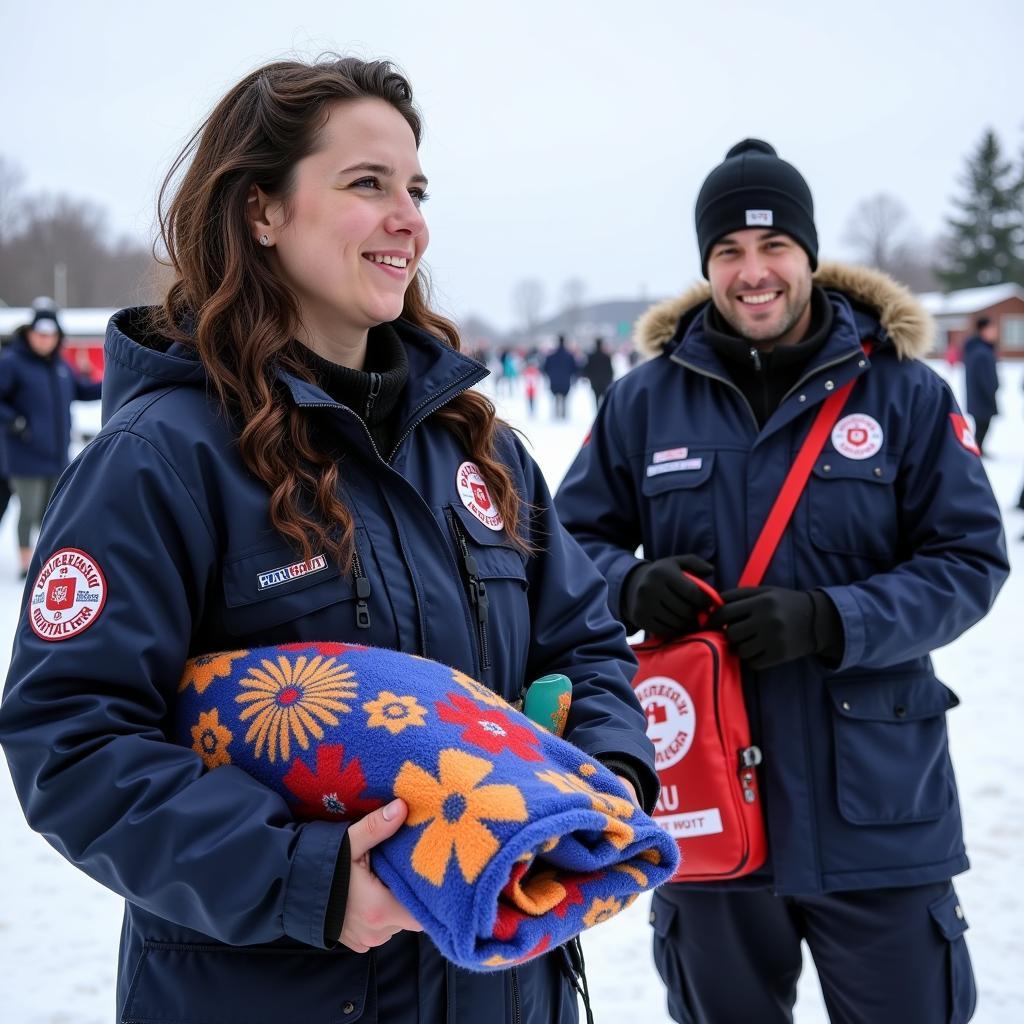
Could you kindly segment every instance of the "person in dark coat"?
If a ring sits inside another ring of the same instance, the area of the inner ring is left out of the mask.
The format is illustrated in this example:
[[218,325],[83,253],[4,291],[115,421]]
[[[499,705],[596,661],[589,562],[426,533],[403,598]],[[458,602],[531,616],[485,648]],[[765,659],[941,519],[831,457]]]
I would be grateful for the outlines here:
[[999,386],[997,362],[998,327],[989,317],[979,317],[976,322],[976,333],[966,340],[963,349],[963,360],[965,372],[966,402],[967,411],[974,421],[974,439],[981,452],[985,453],[984,444],[993,418],[998,414],[997,393]]
[[576,359],[566,346],[565,335],[558,335],[556,349],[547,356],[544,362],[543,371],[547,378],[554,401],[554,418],[560,420],[567,420],[567,397],[579,370]]
[[[555,496],[559,516],[608,580],[611,608],[629,628],[669,638],[701,630],[708,596],[680,570],[706,578],[726,601],[706,625],[721,630],[741,663],[754,743],[764,752],[759,774],[768,844],[767,863],[752,873],[727,881],[663,885],[652,900],[654,954],[674,1020],[688,1024],[790,1024],[805,940],[816,964],[831,1021],[882,1024],[929,1024],[970,1019],[975,999],[964,912],[951,878],[969,867],[944,717],[960,699],[935,676],[929,652],[949,643],[987,614],[1009,571],[1001,518],[970,430],[947,384],[922,361],[931,347],[927,316],[909,292],[882,273],[819,262],[811,192],[799,172],[758,139],[737,144],[705,181],[696,204],[696,228],[706,283],[649,311],[637,326],[637,342],[650,359],[611,386],[589,436]],[[851,381],[854,387],[814,466],[760,588],[739,588],[736,583],[811,423],[826,399]]]
[[594,348],[588,356],[583,373],[589,381],[594,394],[596,406],[599,409],[605,393],[612,382],[614,375],[611,358],[605,350],[602,338],[598,337],[594,343]]
[[12,342],[0,355],[0,428],[5,430],[6,465],[13,491],[20,500],[18,531],[22,576],[26,575],[31,556],[34,533],[38,529],[58,479],[68,464],[71,427],[71,401],[99,400],[102,386],[78,375],[60,354],[64,336],[55,311],[43,309],[36,312],[31,323],[15,332]]
[[[118,1021],[239,1024],[359,1020],[392,1024],[575,1024],[579,963],[562,947],[489,974],[456,970],[425,937],[418,923],[373,873],[373,848],[403,825],[408,807],[398,799],[358,820],[298,820],[282,796],[230,764],[207,773],[199,751],[167,741],[185,661],[241,648],[306,641],[341,641],[410,652],[454,667],[511,701],[539,676],[562,672],[573,684],[565,738],[611,768],[640,803],[652,808],[659,790],[643,716],[629,683],[636,665],[596,569],[559,525],[540,469],[484,396],[471,390],[488,372],[460,352],[457,329],[428,308],[419,266],[427,241],[419,121],[408,82],[388,63],[323,57],[318,63],[275,62],[248,75],[221,100],[195,139],[194,153],[162,217],[163,238],[177,275],[161,308],[123,310],[107,331],[103,429],[64,476],[42,531],[22,609],[0,720],[0,737],[28,821],[77,866],[127,899],[117,981]],[[477,828],[456,800],[444,806],[453,827]]]

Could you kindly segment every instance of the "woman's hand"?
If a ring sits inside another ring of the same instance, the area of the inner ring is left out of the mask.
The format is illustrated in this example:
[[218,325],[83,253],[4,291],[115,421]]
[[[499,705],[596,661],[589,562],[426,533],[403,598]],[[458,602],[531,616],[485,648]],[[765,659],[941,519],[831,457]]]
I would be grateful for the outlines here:
[[422,931],[421,926],[371,871],[369,850],[394,834],[406,819],[408,809],[403,800],[396,799],[351,825],[347,831],[351,855],[351,867],[344,921],[339,941],[354,952],[363,953],[386,942],[401,930]]

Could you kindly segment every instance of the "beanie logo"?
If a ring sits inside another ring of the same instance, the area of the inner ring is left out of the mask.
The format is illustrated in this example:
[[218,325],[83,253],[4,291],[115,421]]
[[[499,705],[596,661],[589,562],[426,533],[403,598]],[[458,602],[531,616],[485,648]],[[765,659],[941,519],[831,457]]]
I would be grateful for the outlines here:
[[749,209],[745,211],[746,223],[747,227],[769,227],[773,226],[773,210],[755,210]]

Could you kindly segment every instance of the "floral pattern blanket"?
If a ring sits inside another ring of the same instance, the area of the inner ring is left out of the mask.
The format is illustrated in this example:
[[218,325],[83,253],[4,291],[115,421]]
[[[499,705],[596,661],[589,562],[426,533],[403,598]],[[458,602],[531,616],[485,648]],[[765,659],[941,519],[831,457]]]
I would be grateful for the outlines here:
[[190,659],[180,683],[172,739],[195,750],[208,770],[232,763],[283,795],[297,819],[355,820],[397,796],[410,808],[405,826],[373,850],[373,869],[451,961],[470,970],[497,970],[535,957],[618,913],[641,893],[671,878],[678,858],[677,844],[628,798],[620,782],[602,764],[536,725],[476,680],[439,663],[391,650],[336,643],[308,643],[223,652]]

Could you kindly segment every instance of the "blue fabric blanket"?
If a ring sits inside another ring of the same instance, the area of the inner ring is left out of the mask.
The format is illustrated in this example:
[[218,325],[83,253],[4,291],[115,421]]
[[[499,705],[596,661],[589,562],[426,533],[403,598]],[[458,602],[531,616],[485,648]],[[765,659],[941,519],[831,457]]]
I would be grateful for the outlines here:
[[209,770],[231,763],[264,782],[288,800],[297,819],[355,820],[396,796],[408,803],[406,825],[373,851],[373,869],[450,960],[473,971],[499,969],[528,960],[615,915],[643,892],[671,878],[678,858],[676,843],[629,799],[613,773],[575,747],[535,725],[491,691],[457,670],[408,654],[356,645],[317,643],[231,651],[190,659],[179,687],[173,739],[194,749]]

